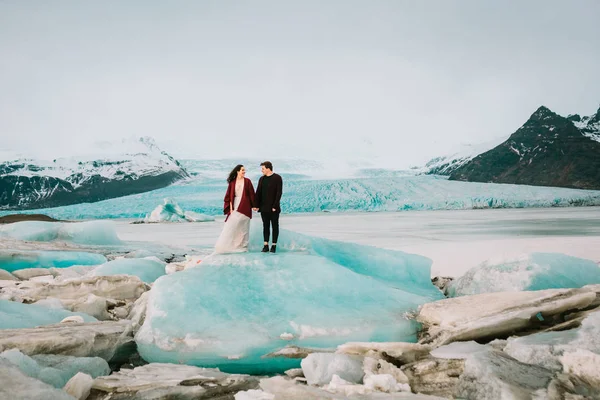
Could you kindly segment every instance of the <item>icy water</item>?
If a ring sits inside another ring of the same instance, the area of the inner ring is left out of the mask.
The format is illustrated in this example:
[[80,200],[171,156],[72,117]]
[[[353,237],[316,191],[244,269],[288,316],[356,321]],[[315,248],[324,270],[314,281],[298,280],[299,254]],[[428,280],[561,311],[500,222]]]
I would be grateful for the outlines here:
[[[352,242],[424,255],[433,260],[432,275],[457,276],[488,258],[511,257],[530,252],[555,252],[600,261],[600,207],[582,207],[575,208],[427,211],[366,213],[329,213],[285,215],[281,216],[281,227],[302,233],[337,240]],[[222,219],[213,222],[170,224],[130,224],[131,220],[116,220],[118,234],[124,241],[143,241],[200,248],[208,252],[218,236],[222,227]]]

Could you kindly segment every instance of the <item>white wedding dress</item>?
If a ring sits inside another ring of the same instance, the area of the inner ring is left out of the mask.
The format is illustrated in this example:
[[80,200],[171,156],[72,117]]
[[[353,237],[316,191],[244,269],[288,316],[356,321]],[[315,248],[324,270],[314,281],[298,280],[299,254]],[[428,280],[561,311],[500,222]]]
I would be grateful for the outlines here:
[[226,253],[235,253],[248,251],[250,221],[249,217],[237,211],[243,196],[245,180],[236,181],[235,192],[235,196],[233,204],[233,210],[225,222],[223,230],[215,246],[215,253],[221,254]]

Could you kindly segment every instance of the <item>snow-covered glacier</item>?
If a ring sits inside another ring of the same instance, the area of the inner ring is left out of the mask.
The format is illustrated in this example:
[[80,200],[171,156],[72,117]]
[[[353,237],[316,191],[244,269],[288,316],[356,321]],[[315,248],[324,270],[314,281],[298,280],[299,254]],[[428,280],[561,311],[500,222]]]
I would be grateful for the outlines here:
[[[186,363],[201,366],[215,366],[227,371],[241,371],[259,373],[279,371],[299,366],[300,358],[289,358],[289,354],[301,348],[330,349],[347,341],[416,341],[418,324],[406,316],[422,304],[442,298],[441,292],[432,285],[430,279],[431,260],[421,256],[314,238],[284,231],[279,241],[277,254],[261,254],[253,246],[248,254],[212,255],[193,268],[157,279],[149,295],[145,321],[136,336],[139,352],[146,361],[157,362]],[[259,222],[254,222],[250,234],[255,240],[260,234]]]
[[[284,213],[352,211],[455,210],[462,209],[588,206],[600,205],[600,191],[593,191],[518,185],[477,183],[449,181],[443,176],[401,176],[397,177],[379,177],[348,179],[335,179],[321,180],[292,178],[284,180],[284,194],[282,200],[282,208]],[[185,210],[208,215],[221,215],[223,198],[226,187],[225,183],[199,179],[186,181],[155,191],[98,202],[30,211],[47,214],[55,218],[70,219],[115,218],[143,218],[166,198],[173,199]]]

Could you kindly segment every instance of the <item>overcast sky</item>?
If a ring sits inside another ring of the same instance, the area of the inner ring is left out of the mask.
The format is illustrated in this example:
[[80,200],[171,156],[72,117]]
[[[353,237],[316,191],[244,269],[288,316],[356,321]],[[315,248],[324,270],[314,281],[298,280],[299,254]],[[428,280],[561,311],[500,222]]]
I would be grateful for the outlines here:
[[92,149],[94,141],[144,135],[153,136],[164,149],[179,157],[216,158],[321,158],[333,156],[346,159],[370,157],[393,162],[402,167],[421,163],[432,157],[452,151],[462,143],[479,143],[512,133],[542,104],[561,114],[594,114],[600,102],[600,0],[556,1],[551,0],[525,1],[403,1],[399,0],[329,1],[150,1],[57,1],[0,0],[0,149],[53,158]]

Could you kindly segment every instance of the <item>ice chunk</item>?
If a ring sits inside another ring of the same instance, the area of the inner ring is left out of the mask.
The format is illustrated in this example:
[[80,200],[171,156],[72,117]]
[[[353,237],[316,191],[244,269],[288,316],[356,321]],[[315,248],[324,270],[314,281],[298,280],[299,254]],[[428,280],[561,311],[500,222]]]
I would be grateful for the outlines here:
[[483,400],[549,398],[547,397],[535,397],[534,394],[545,390],[550,383],[554,374],[550,371],[540,367],[522,363],[501,352],[492,351],[475,353],[466,360],[464,373],[460,377],[455,397],[462,398]]
[[[387,285],[434,298],[444,298],[431,283],[431,269],[432,261],[425,256],[352,243],[331,240],[301,234],[287,230],[281,230],[276,251],[282,253],[291,252],[308,254],[318,256],[359,274],[379,280]],[[262,249],[262,224],[254,220],[251,226],[251,232],[250,251],[258,252]],[[256,241],[251,238],[261,238]]]
[[436,358],[451,359],[466,359],[472,354],[484,351],[487,351],[491,349],[491,347],[480,344],[474,341],[469,341],[465,342],[456,342],[446,345],[442,346],[431,351],[430,355]]
[[399,384],[395,378],[391,375],[387,374],[379,374],[377,375],[370,375],[365,378],[364,385],[367,388],[374,391],[378,391],[382,392],[391,393],[402,391],[410,392],[410,386],[406,384]]
[[45,242],[57,240],[87,245],[117,245],[121,243],[117,235],[112,222],[108,221],[90,221],[75,223],[41,222],[42,221],[24,221],[11,224],[0,225],[0,237],[8,237],[14,239],[28,241],[38,241]]
[[0,281],[2,280],[15,281],[19,280],[18,278],[9,272],[5,270],[0,268]]
[[216,219],[212,216],[206,215],[190,211],[184,211],[174,200],[166,198],[168,199],[164,199],[164,204],[157,207],[143,220],[146,222],[202,222],[213,221]]
[[133,342],[130,321],[102,321],[104,322],[80,323],[61,323],[33,328],[15,329],[0,329],[0,351],[18,349],[24,354],[31,356],[50,353],[80,357],[100,357],[110,362],[112,361],[124,363],[127,358],[131,355]]
[[118,259],[104,264],[93,270],[91,274],[93,276],[129,275],[138,277],[144,282],[151,283],[161,276],[165,275],[165,264],[157,260],[147,259]]
[[65,310],[49,308],[40,305],[30,304],[26,304],[5,300],[0,300],[0,329],[32,328],[37,326],[46,325],[57,323],[70,316],[77,315],[81,316],[86,322],[98,321],[91,316],[81,313],[73,313]]
[[448,291],[451,296],[458,296],[492,292],[502,292],[540,290],[556,288],[578,288],[590,284],[600,283],[600,268],[597,263],[593,261],[556,253],[533,253],[513,259],[497,259],[489,260],[478,266],[469,270],[466,274],[450,283]]
[[21,353],[18,349],[13,349],[0,353],[0,357],[10,362],[19,368],[26,375],[40,380],[57,388],[61,388],[65,386],[68,381],[79,372],[85,373],[95,378],[101,376],[110,374],[110,369],[108,363],[104,359],[97,357],[77,357],[57,355],[37,355],[30,357]]
[[518,338],[509,338],[504,349],[505,352],[521,362],[538,365],[551,370],[558,371],[564,370],[561,357],[567,354],[576,352],[578,349],[582,350],[586,350],[600,355],[600,310],[591,314],[584,320],[579,328],[564,331],[550,332],[544,332]]
[[539,291],[488,293],[450,298],[425,304],[420,308],[417,320],[424,325],[420,338],[421,344],[429,344],[436,347],[456,341],[481,340],[513,334],[523,330],[539,328],[539,317],[546,318],[557,316],[570,310],[574,311],[584,309],[596,301],[597,294],[593,288],[586,287],[577,289],[552,289]]
[[92,388],[94,380],[90,375],[80,372],[70,379],[64,387],[64,391],[74,397],[78,400],[85,400],[88,398]]
[[231,375],[215,369],[207,369],[184,365],[157,363],[153,363],[131,369],[122,368],[109,376],[104,376],[96,379],[94,383],[94,391],[98,396],[94,398],[111,399],[193,399],[230,398],[235,392],[258,388],[259,378],[247,375]]
[[[336,377],[334,382],[327,387],[322,389],[317,387],[296,383],[296,382],[280,376],[276,376],[271,378],[261,379],[260,384],[261,391],[247,391],[236,394],[235,400],[277,399],[296,400],[313,400],[334,399],[338,400],[355,399],[367,399],[371,400],[380,399],[435,400],[440,400],[443,398],[421,394],[415,394],[403,392],[397,393],[383,393],[377,392],[362,385],[353,385],[343,381],[340,377]],[[383,382],[373,382],[373,386],[380,386],[375,384]],[[328,391],[329,390],[335,391],[335,393]]]
[[58,251],[0,251],[0,268],[10,272],[22,269],[37,268],[64,268],[76,265],[99,265],[107,262],[107,258],[100,254],[84,252]]
[[429,260],[422,257],[350,244],[310,238],[285,232],[279,242],[280,253],[273,255],[254,253],[209,256],[198,267],[162,277],[155,282],[149,296],[146,318],[136,337],[140,354],[149,362],[181,362],[203,366],[218,366],[224,370],[250,372],[282,371],[299,366],[299,360],[262,357],[289,345],[305,348],[328,349],[349,341],[402,341],[415,342],[418,324],[406,317],[406,313],[415,312],[420,305],[443,297],[429,279]]
[[364,375],[363,366],[363,358],[358,356],[351,356],[343,354],[321,353],[314,353],[302,360],[301,365],[303,373],[307,380],[308,384],[315,385],[325,385],[330,383],[334,375],[335,375],[347,382],[354,383],[361,383]]
[[44,268],[28,268],[26,269],[21,269],[12,272],[14,276],[21,280],[29,280],[37,277],[48,276],[53,279],[53,277],[51,273],[48,269]]
[[75,399],[63,391],[55,388],[38,380],[32,378],[24,374],[15,366],[11,363],[3,359],[0,359],[0,398],[14,400],[71,400]]

